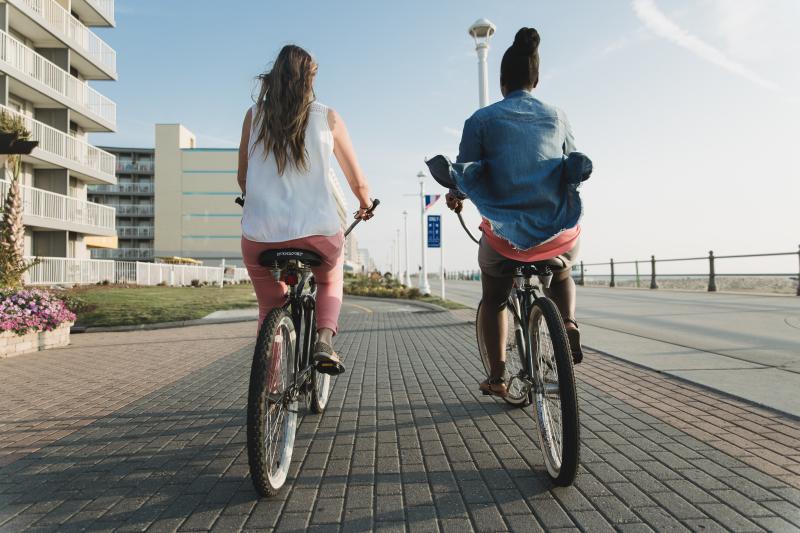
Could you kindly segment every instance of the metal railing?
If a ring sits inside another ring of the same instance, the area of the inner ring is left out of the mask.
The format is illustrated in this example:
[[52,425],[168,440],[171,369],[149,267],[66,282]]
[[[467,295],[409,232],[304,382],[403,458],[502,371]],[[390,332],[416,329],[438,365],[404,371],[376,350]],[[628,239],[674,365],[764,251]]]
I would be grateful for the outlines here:
[[113,125],[116,123],[116,104],[81,80],[67,72],[8,34],[0,30],[0,60],[11,68],[13,76],[15,71],[29,77],[47,87],[71,103],[72,107],[90,116],[94,116]]
[[141,163],[123,162],[118,160],[116,170],[119,173],[154,173],[154,162],[150,161],[150,162]]
[[20,118],[23,122],[27,130],[31,132],[31,140],[39,141],[39,145],[34,151],[32,157],[43,159],[48,154],[58,157],[58,160],[52,160],[48,158],[48,162],[58,164],[65,160],[71,164],[69,169],[84,173],[88,170],[99,177],[108,181],[116,181],[114,172],[116,160],[115,156],[74,137],[3,105],[0,105],[0,110]]
[[[116,224],[115,208],[52,192],[27,186],[20,186],[23,211],[23,215],[34,216],[55,221],[72,223],[97,228],[104,233],[114,232]],[[4,203],[6,195],[10,185],[9,181],[0,180],[0,206]]]
[[129,184],[107,185],[99,185],[89,186],[89,192],[92,193],[130,194],[150,194],[154,193],[154,184]]
[[153,226],[117,226],[117,235],[121,238],[153,238],[155,234]]
[[141,205],[121,204],[115,206],[117,210],[117,215],[132,216],[141,216],[150,217],[154,216],[154,206],[150,205]]
[[[73,46],[77,51],[113,77],[116,77],[116,51],[111,47],[58,3],[54,0],[6,0],[33,18],[37,19],[47,29],[59,38]],[[113,1],[112,3],[112,18],[113,16]]]
[[[38,258],[38,262],[25,273],[25,281],[26,285],[81,285],[103,283],[119,283],[149,286],[161,285],[176,286],[188,286],[194,283],[221,284],[223,280],[229,283],[250,280],[246,268],[236,267],[214,267],[122,261],[44,257]],[[26,260],[33,261],[32,256]]]
[[[617,267],[625,265],[634,267],[636,284],[640,287],[640,266],[644,267],[649,264],[649,275],[645,273],[645,277],[649,277],[649,289],[658,289],[658,277],[667,278],[676,278],[701,277],[707,279],[706,289],[710,292],[717,292],[717,277],[785,277],[798,281],[796,293],[800,297],[800,246],[797,252],[784,252],[753,254],[721,255],[715,256],[713,251],[709,251],[708,256],[679,258],[656,259],[654,255],[648,260],[615,261],[612,257],[608,262],[585,263],[582,261],[574,267],[576,282],[580,285],[586,285],[586,267],[608,267],[609,275],[603,274],[602,277],[609,277],[608,287],[617,287]],[[798,270],[793,273],[717,273],[717,261],[722,260],[774,257],[787,257],[795,255],[798,259]],[[656,263],[676,263],[679,262],[707,262],[707,269],[706,273],[657,274]]]

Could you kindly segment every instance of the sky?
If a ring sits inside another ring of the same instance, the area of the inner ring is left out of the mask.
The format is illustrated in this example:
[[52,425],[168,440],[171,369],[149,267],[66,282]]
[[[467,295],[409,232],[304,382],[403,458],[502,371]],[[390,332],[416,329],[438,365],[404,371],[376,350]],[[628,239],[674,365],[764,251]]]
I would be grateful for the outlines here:
[[[800,167],[796,164],[800,130],[800,42],[795,33],[800,14],[798,0],[595,0],[373,1],[236,0],[224,4],[209,0],[116,0],[117,28],[96,30],[118,53],[119,81],[92,84],[118,103],[118,132],[92,135],[93,144],[152,147],[154,124],[180,122],[195,133],[200,147],[236,147],[245,110],[252,104],[256,75],[266,70],[282,46],[291,42],[310,50],[320,65],[315,87],[318,100],[336,109],[346,122],[373,194],[383,202],[376,217],[356,230],[359,241],[385,269],[391,256],[392,241],[407,209],[411,270],[416,270],[420,260],[419,171],[425,170],[424,159],[440,152],[455,158],[463,123],[478,107],[477,56],[466,28],[483,16],[498,26],[488,51],[490,102],[499,99],[499,62],[520,26],[535,26],[541,35],[541,77],[535,96],[566,111],[575,133],[578,149],[594,160],[595,173],[582,187],[583,204],[581,256],[584,262],[702,256],[712,249],[717,255],[796,251],[800,240]],[[477,269],[477,249],[441,201],[428,212],[443,215],[444,266],[448,269]],[[717,266],[718,271],[797,272],[797,256],[777,259],[731,261]],[[706,265],[666,264],[665,269],[703,272]],[[480,218],[471,204],[466,210],[467,223],[474,229]],[[430,270],[439,270],[439,250],[428,253]],[[428,177],[425,192],[445,193]]]

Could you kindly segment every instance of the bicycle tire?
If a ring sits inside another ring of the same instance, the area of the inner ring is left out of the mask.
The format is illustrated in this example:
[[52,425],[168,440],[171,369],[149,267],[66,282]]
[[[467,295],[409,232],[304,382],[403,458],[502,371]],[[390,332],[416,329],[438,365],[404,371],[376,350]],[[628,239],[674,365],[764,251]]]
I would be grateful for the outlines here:
[[[296,336],[292,318],[285,308],[271,310],[265,319],[259,331],[252,363],[248,396],[247,428],[248,461],[252,481],[258,493],[263,496],[275,496],[285,483],[291,461],[298,416],[298,401],[287,402],[286,388],[294,378],[294,363]],[[271,447],[267,441],[267,436],[271,438],[271,431],[275,431],[275,443]],[[275,429],[270,426],[270,414],[276,412]],[[281,343],[280,357],[275,358],[276,341]],[[285,415],[281,420],[277,417],[282,411]],[[280,331],[281,339],[276,337]],[[288,344],[283,341],[287,337]]]
[[[552,364],[545,367],[546,340],[540,327],[543,319],[552,350],[551,360],[555,365],[557,384],[557,393],[552,386],[549,391],[543,390],[536,392],[533,408],[539,434],[540,445],[549,475],[557,486],[569,486],[574,482],[579,464],[580,449],[579,434],[580,425],[577,392],[573,369],[572,357],[562,318],[554,302],[548,298],[542,297],[534,301],[529,321],[532,355],[540,361],[538,365],[543,386],[547,387],[549,370],[549,383],[552,385]],[[560,428],[554,428],[552,423],[556,410],[560,418]],[[554,405],[552,398],[557,395],[558,405]]]
[[[326,408],[332,387],[331,376],[313,369],[311,376],[312,380],[310,408],[314,414],[322,414]],[[307,334],[308,341],[307,346],[309,357],[316,341],[316,312],[312,311],[313,315],[310,330]]]
[[[509,388],[509,394],[503,398],[508,404],[518,407],[529,405],[529,396],[527,392],[527,385],[517,390],[517,385],[513,383],[509,376],[515,375],[525,368],[525,358],[524,342],[520,335],[516,335],[517,328],[511,326],[516,324],[516,319],[511,311],[506,309],[509,321],[508,336],[506,342],[507,347],[506,356],[506,377]],[[480,316],[482,305],[481,300],[476,313],[476,339],[486,375],[488,377],[491,370],[480,325]],[[523,382],[519,382],[520,387]]]

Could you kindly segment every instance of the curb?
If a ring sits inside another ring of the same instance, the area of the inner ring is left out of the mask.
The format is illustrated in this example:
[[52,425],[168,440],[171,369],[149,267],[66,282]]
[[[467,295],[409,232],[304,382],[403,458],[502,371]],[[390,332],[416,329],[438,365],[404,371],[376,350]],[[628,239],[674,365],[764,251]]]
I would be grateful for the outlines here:
[[256,319],[250,318],[221,318],[219,319],[199,319],[183,321],[167,322],[134,325],[99,327],[71,327],[70,334],[110,332],[123,332],[153,330],[207,325],[224,324],[257,321]]

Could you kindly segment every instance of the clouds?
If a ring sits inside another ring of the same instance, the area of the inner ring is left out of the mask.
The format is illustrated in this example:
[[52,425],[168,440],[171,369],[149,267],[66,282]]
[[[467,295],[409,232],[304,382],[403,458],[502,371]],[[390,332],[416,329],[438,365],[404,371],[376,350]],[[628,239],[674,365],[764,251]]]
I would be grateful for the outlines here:
[[667,40],[687,50],[698,57],[762,87],[772,90],[780,90],[779,86],[772,81],[765,78],[729,56],[719,49],[708,43],[681,27],[663,12],[658,6],[654,0],[632,0],[632,6],[636,15],[648,30],[657,36]]

